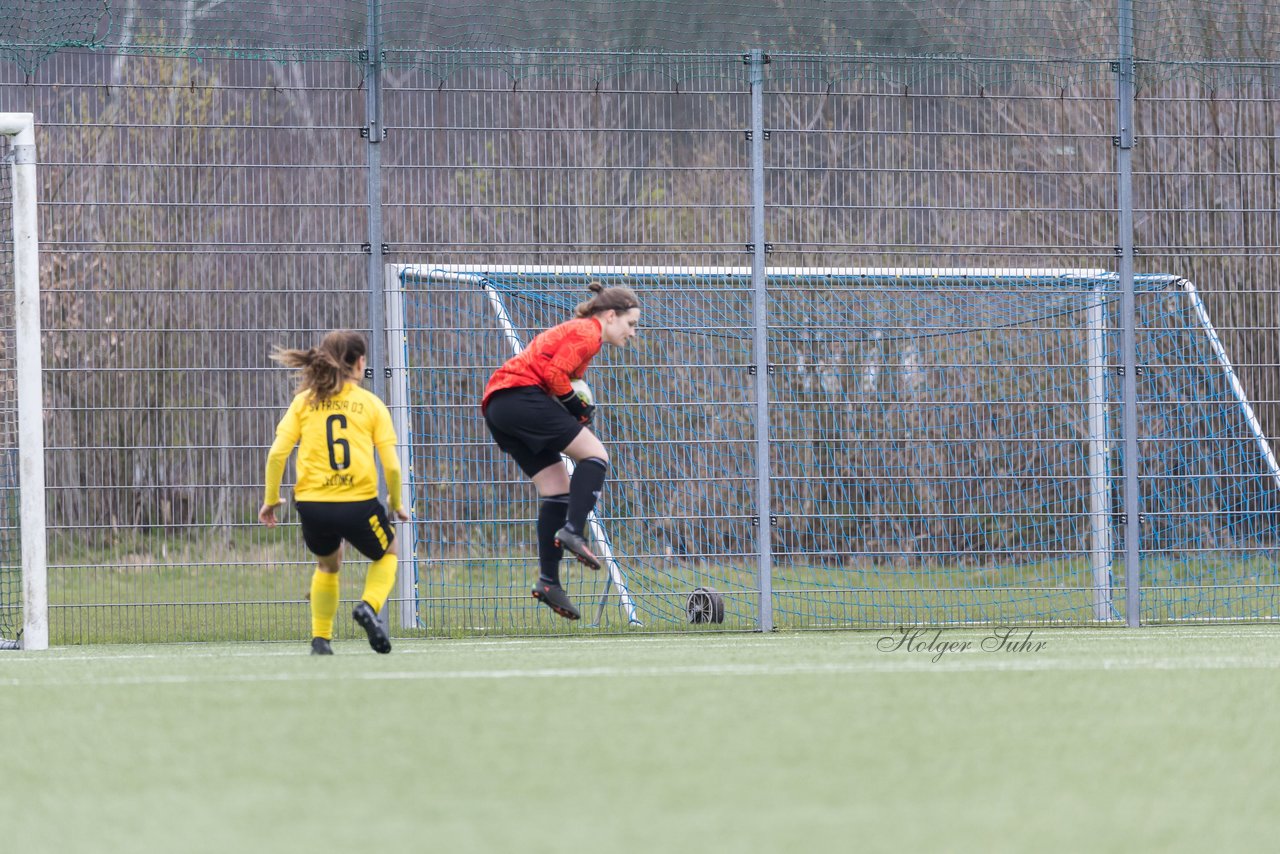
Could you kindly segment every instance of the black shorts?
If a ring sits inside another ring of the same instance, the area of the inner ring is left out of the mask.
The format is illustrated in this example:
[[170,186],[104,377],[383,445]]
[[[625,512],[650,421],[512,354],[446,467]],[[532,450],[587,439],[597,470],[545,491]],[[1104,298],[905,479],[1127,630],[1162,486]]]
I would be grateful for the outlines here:
[[385,554],[394,539],[395,531],[381,502],[375,498],[362,501],[334,502],[298,501],[294,503],[298,512],[305,544],[312,553],[322,557],[336,551],[344,539],[371,560],[377,560]]
[[581,432],[583,425],[549,395],[536,386],[499,390],[490,398],[485,409],[486,424],[501,450],[513,457],[524,473],[530,477],[561,460],[561,453]]

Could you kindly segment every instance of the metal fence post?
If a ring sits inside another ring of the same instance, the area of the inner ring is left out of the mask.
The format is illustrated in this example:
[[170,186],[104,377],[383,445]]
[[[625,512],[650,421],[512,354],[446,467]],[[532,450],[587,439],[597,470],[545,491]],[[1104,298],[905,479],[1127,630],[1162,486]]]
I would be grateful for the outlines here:
[[769,443],[770,439],[769,382],[771,371],[768,350],[768,300],[766,270],[764,159],[763,97],[764,66],[769,60],[761,49],[752,49],[746,57],[751,99],[751,217],[754,356],[757,425],[756,430],[758,583],[759,594],[758,617],[759,631],[773,631],[772,588],[772,522]]
[[1117,124],[1118,215],[1117,219],[1120,297],[1123,449],[1124,456],[1123,483],[1124,532],[1125,540],[1123,563],[1125,570],[1127,626],[1134,627],[1140,625],[1140,552],[1141,522],[1137,401],[1136,307],[1134,275],[1134,236],[1132,158],[1134,139],[1134,41],[1132,0],[1118,0]]
[[[382,208],[381,144],[386,133],[382,117],[382,56],[379,0],[368,0],[367,15],[367,36],[364,60],[366,99],[366,119],[363,132],[367,140],[367,191],[368,219],[367,268],[369,347],[367,362],[371,390],[382,400],[387,400],[387,339],[384,285],[384,254]],[[380,615],[381,622],[389,631],[391,607],[384,607]],[[397,539],[402,539],[403,525],[392,519]],[[385,479],[380,475],[379,492],[385,492]]]
[[379,397],[385,399],[386,338],[383,287],[384,274],[382,213],[381,146],[385,131],[382,119],[382,74],[379,0],[368,0],[367,23],[367,41],[364,60],[366,99],[366,120],[363,132],[367,139],[368,241],[367,283],[368,287],[368,321],[370,332],[368,364],[372,369],[371,388]]

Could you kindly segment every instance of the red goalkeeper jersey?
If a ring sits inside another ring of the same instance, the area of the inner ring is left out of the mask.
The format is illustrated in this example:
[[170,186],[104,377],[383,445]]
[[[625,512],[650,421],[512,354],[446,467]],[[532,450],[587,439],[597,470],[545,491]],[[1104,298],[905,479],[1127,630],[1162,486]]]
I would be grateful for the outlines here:
[[482,410],[494,393],[503,389],[525,387],[538,387],[554,397],[559,397],[572,392],[570,380],[582,378],[592,359],[602,347],[602,328],[597,318],[576,318],[551,328],[534,337],[527,347],[496,370],[489,380],[482,399]]

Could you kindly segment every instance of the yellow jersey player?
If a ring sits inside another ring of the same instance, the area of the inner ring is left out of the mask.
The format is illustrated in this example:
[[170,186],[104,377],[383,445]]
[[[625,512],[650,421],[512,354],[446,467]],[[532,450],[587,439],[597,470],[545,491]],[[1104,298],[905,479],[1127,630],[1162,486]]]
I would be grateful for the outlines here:
[[390,653],[390,640],[378,617],[394,584],[398,557],[394,529],[377,495],[378,479],[374,451],[382,463],[393,516],[403,522],[411,517],[400,505],[401,470],[395,448],[397,439],[387,406],[374,394],[360,386],[365,371],[367,344],[361,333],[334,330],[318,346],[305,350],[276,349],[271,358],[300,372],[300,387],[278,426],[266,463],[266,497],[257,515],[267,527],[276,527],[275,508],[281,503],[280,486],[285,465],[295,446],[299,446],[294,497],[306,546],[318,558],[311,582],[312,654],[330,655],[333,624],[339,601],[339,576],[345,540],[371,560],[361,601],[353,611],[353,618],[366,631],[371,647],[378,653]]

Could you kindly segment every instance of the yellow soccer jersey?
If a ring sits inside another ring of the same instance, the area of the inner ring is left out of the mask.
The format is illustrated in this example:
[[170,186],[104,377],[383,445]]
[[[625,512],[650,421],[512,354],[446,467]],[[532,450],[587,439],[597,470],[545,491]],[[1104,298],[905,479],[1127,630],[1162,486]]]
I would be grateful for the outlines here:
[[378,396],[349,381],[339,393],[327,400],[318,402],[307,392],[296,395],[277,427],[275,439],[268,455],[266,474],[266,504],[280,503],[279,488],[285,464],[295,444],[299,446],[294,498],[299,501],[337,502],[360,501],[377,497],[378,476],[373,453],[376,448],[383,466],[392,511],[400,509],[400,468],[395,448],[397,440],[388,409]]

